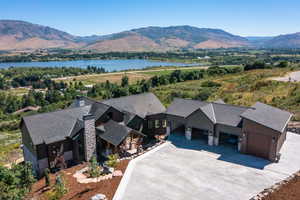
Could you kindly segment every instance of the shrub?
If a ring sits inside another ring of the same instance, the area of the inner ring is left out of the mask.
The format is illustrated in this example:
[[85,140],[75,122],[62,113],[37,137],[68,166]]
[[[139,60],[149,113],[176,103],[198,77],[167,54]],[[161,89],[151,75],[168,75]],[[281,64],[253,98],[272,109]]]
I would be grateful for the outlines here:
[[225,68],[224,68],[217,66],[211,66],[213,67],[209,67],[207,70],[207,74],[212,76],[213,75],[220,75],[225,74],[227,73]]
[[106,161],[106,165],[110,167],[115,168],[117,164],[118,154],[112,154],[108,156],[108,160]]
[[209,81],[205,81],[200,85],[203,87],[220,87],[221,85],[222,84],[213,81],[207,80]]
[[50,179],[49,175],[50,171],[47,167],[44,171],[45,177],[45,184],[47,187],[50,186]]
[[101,168],[98,164],[97,160],[95,156],[94,155],[89,163],[89,169],[88,173],[91,178],[99,177],[101,174]]
[[49,200],[58,200],[62,198],[64,194],[66,194],[68,191],[67,187],[66,189],[66,184],[64,179],[62,175],[58,175],[57,177],[56,175],[56,181],[53,189],[47,192],[46,195],[48,199]]
[[208,89],[204,89],[200,91],[195,97],[195,99],[203,101],[206,101],[210,96],[212,92],[212,91]]

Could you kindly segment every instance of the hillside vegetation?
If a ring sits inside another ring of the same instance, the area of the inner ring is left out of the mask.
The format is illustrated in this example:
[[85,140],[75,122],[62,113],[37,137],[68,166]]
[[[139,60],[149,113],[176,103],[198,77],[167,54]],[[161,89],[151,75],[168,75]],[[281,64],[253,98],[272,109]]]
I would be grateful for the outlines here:
[[293,120],[300,120],[300,83],[290,82],[283,82],[268,80],[269,77],[277,76],[281,76],[293,69],[281,69],[263,69],[247,71],[236,74],[229,74],[221,76],[207,77],[203,79],[177,83],[175,84],[157,87],[152,89],[153,91],[165,105],[169,105],[174,97],[178,97],[196,99],[208,101],[213,101],[219,99],[223,99],[226,103],[238,105],[249,106],[253,105],[257,101],[265,103],[293,112],[295,115]]

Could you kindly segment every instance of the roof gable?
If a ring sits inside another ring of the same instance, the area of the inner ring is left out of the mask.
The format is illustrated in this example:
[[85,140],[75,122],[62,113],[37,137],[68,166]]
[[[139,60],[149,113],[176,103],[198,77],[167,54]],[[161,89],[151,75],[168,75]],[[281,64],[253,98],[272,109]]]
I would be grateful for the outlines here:
[[103,103],[110,106],[114,107],[119,110],[124,112],[124,111],[135,114],[141,117],[141,118],[145,118],[148,114],[149,115],[165,112],[165,108],[156,96],[152,93],[143,93],[141,94],[128,96],[117,98],[109,99],[101,102]]
[[214,110],[216,121],[217,124],[221,124],[231,126],[237,127],[241,122],[242,118],[240,116],[242,113],[248,109],[250,108],[248,107],[237,106],[233,105],[220,103],[212,103]]
[[167,114],[183,117],[187,117],[191,114],[197,110],[201,107],[206,105],[209,103],[199,101],[197,100],[191,100],[187,99],[175,98],[169,107],[167,108],[166,113]]
[[[119,145],[129,134],[129,133],[134,130],[130,128],[123,124],[118,123],[112,120],[109,120],[108,122],[104,124],[97,127],[96,126],[97,132],[97,133],[99,136],[99,137],[115,146]],[[134,132],[138,133],[144,136],[144,135],[136,131]]]
[[83,116],[89,113],[91,106],[82,106],[84,107],[70,108],[66,109],[47,113],[33,115],[27,116],[23,118],[23,122],[25,123],[29,133],[34,145],[36,145],[44,143],[48,144],[54,142],[63,140],[72,134],[74,127],[78,128],[77,121],[78,119],[82,119]]
[[274,107],[258,102],[252,107],[255,109],[249,109],[245,111],[245,112],[241,114],[241,117],[248,119],[255,122],[279,132],[282,133],[288,122],[291,118],[292,114],[286,111],[284,111]]

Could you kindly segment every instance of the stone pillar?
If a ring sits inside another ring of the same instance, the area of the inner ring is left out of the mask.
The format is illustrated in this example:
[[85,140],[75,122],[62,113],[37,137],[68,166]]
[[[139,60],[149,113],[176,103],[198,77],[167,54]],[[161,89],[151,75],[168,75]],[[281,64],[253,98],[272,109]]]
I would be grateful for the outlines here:
[[191,140],[192,134],[192,129],[188,127],[186,127],[185,130],[185,136],[187,140]]
[[92,157],[92,156],[96,155],[96,136],[95,123],[95,119],[93,115],[85,115],[84,117],[83,115],[84,127],[84,141],[85,157],[85,161],[90,161]]
[[214,140],[213,132],[211,131],[209,131],[208,136],[208,144],[209,146],[213,146]]

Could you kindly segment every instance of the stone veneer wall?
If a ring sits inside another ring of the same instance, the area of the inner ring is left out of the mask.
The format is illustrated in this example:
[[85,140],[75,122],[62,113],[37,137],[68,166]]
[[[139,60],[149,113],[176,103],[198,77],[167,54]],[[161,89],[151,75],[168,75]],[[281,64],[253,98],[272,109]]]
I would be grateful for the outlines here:
[[95,120],[94,116],[90,115],[87,115],[83,117],[84,123],[84,142],[85,156],[85,160],[89,162],[93,155],[96,155],[96,137],[95,124]]

